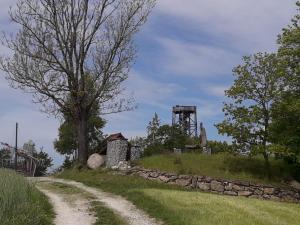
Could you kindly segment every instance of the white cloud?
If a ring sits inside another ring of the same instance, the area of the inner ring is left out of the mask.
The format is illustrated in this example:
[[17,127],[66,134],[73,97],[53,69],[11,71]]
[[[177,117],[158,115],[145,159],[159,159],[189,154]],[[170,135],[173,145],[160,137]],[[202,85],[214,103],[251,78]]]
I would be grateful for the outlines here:
[[221,85],[208,84],[208,85],[202,87],[207,93],[217,97],[224,97],[225,95],[225,90],[229,89],[229,86]]
[[189,27],[191,31],[205,31],[220,39],[225,38],[229,45],[245,49],[252,52],[261,51],[268,51],[275,48],[276,38],[282,28],[288,24],[292,16],[296,14],[295,0],[253,0],[249,1],[235,0],[176,0],[160,0],[158,6],[158,12],[163,14],[177,17],[181,22],[177,26],[182,26]]
[[172,82],[166,83],[157,81],[147,77],[146,79],[146,75],[142,75],[135,71],[133,71],[129,77],[127,84],[127,91],[133,91],[137,104],[145,104],[154,106],[162,108],[165,108],[165,101],[186,89],[177,84]]
[[240,56],[228,50],[212,46],[205,45],[193,43],[189,43],[181,41],[165,38],[159,38],[158,41],[162,46],[165,54],[161,56],[162,64],[168,72],[179,75],[184,75],[182,76],[191,75],[197,77],[207,77],[215,75],[222,75],[230,73],[235,63],[239,62]]

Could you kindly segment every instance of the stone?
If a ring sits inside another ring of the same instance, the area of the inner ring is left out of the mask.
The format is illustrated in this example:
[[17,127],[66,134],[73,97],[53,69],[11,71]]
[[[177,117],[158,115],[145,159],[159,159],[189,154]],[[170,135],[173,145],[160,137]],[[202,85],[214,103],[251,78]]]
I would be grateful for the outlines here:
[[247,197],[253,194],[251,193],[253,192],[247,191],[239,191],[238,194],[238,196],[243,196]]
[[190,176],[188,175],[179,175],[179,179],[190,179]]
[[130,159],[131,161],[135,161],[139,159],[140,159],[142,151],[140,147],[138,146],[133,146],[132,148],[131,146],[130,153]]
[[156,178],[160,175],[156,172],[151,172],[150,175],[150,177],[155,178]]
[[196,176],[192,178],[191,186],[192,188],[196,188],[197,186],[197,176]]
[[274,193],[275,189],[273,188],[264,188],[264,194],[271,195]]
[[128,142],[125,140],[113,140],[115,141],[108,142],[107,145],[107,157],[106,166],[110,168],[118,166],[119,162],[124,161],[126,161],[128,149]]
[[105,164],[105,156],[97,154],[97,153],[93,154],[88,158],[87,164],[88,168],[95,170],[99,168]]
[[228,183],[225,187],[226,192],[227,191],[231,191],[233,188],[233,187],[232,183]]
[[223,192],[224,191],[224,187],[221,182],[216,181],[212,181],[211,184],[211,190],[219,192]]
[[138,175],[146,179],[149,177],[149,174],[141,171],[142,172],[138,172]]
[[233,196],[237,196],[238,194],[236,192],[232,191],[224,191],[224,194]]
[[244,187],[234,184],[232,187],[233,190],[238,191],[243,191],[244,189]]
[[263,193],[263,191],[259,189],[257,189],[253,192],[257,195],[262,195]]
[[197,185],[200,190],[206,191],[210,190],[210,183],[200,182],[198,182]]
[[131,168],[130,163],[131,162],[125,161],[120,161],[117,166],[117,169],[122,171],[126,171],[130,169]]
[[158,179],[166,183],[170,181],[170,178],[169,178],[165,176],[159,176]]
[[181,186],[189,186],[187,185],[191,184],[191,179],[178,179],[174,182],[177,182],[175,183]]

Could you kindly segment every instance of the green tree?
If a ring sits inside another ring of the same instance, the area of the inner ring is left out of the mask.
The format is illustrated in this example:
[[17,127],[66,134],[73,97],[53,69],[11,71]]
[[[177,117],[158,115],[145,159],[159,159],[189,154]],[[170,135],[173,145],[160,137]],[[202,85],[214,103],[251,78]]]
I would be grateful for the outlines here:
[[147,139],[149,143],[149,144],[153,144],[157,142],[158,141],[157,138],[157,132],[160,126],[160,120],[157,113],[155,112],[154,116],[152,120],[153,121],[150,121],[147,127],[147,135],[148,133]]
[[38,150],[37,152],[36,145],[32,140],[27,141],[29,142],[24,143],[23,148],[28,154],[34,157],[39,160],[39,161],[36,168],[35,175],[36,176],[41,176],[45,175],[49,167],[50,167],[54,164],[52,164],[53,160],[49,155],[49,154],[43,151],[43,148],[40,148],[39,152]]
[[39,164],[38,162],[35,173],[35,176],[41,176],[45,175],[49,167],[51,167],[53,164],[53,159],[47,154],[49,153],[44,152],[42,148],[41,148],[39,152],[35,151],[33,153],[33,157],[37,158],[39,160]]
[[229,135],[233,140],[233,144],[237,146],[239,150],[244,150],[249,151],[253,154],[261,153],[265,159],[265,163],[268,175],[270,176],[269,156],[270,154],[268,147],[270,139],[270,124],[272,120],[271,113],[272,105],[278,96],[282,92],[283,86],[282,75],[278,66],[278,59],[276,54],[259,53],[252,56],[244,57],[244,63],[238,66],[233,70],[235,78],[234,83],[230,89],[226,91],[226,95],[231,101],[224,104],[223,110],[225,114],[225,119],[222,123],[215,125],[218,129],[219,133]]
[[10,150],[6,148],[2,148],[1,150],[0,148],[0,160],[7,160],[11,159],[11,154]]
[[[1,42],[12,51],[4,57],[0,57],[0,67],[5,73],[12,86],[33,94],[35,102],[40,103],[46,112],[54,114],[70,114],[76,123],[78,142],[78,157],[81,164],[86,164],[88,153],[88,134],[87,123],[92,107],[96,102],[101,106],[101,113],[114,113],[131,109],[128,99],[120,99],[123,89],[122,85],[127,78],[134,59],[136,55],[136,50],[134,44],[134,36],[146,21],[156,1],[151,0],[56,0],[19,0],[9,13],[11,21],[17,25],[18,31],[5,35]],[[91,92],[87,83],[91,76],[96,92]]]
[[300,2],[297,1],[298,13],[292,20],[292,24],[285,28],[279,37],[278,42],[280,46],[278,53],[285,73],[286,83],[285,89],[280,98],[274,106],[272,111],[273,123],[271,124],[272,140],[276,145],[276,150],[286,157],[295,159],[300,153],[300,13]]
[[[54,146],[55,150],[61,154],[66,155],[70,155],[75,154],[75,158],[77,159],[78,142],[78,138],[76,130],[76,125],[74,121],[69,117],[65,117],[64,122],[60,125],[59,130],[58,138],[54,142]],[[105,126],[105,122],[98,114],[96,109],[90,116],[87,123],[88,135],[89,146],[88,147],[88,156],[95,152],[100,151],[101,146],[100,146],[104,138],[101,129]]]
[[185,148],[183,147],[187,144],[188,138],[188,136],[184,130],[178,125],[171,126],[169,125],[163,125],[161,126],[160,126],[157,132],[157,140],[163,145],[165,149],[169,150],[169,151],[174,149],[172,148]]

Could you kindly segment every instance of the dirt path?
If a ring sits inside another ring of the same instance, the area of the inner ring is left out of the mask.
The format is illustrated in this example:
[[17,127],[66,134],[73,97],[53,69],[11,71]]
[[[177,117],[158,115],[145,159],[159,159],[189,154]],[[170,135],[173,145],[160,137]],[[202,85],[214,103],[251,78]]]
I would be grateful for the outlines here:
[[52,203],[56,216],[55,220],[54,221],[55,225],[91,225],[95,223],[96,221],[96,217],[95,217],[90,213],[89,206],[89,202],[83,199],[78,200],[71,204],[65,200],[62,196],[54,192],[38,187],[38,189],[42,192],[49,198],[51,203]]
[[[163,224],[156,221],[156,220],[151,218],[142,211],[136,208],[133,204],[122,197],[112,194],[104,192],[98,189],[89,187],[83,184],[78,182],[65,180],[63,179],[58,179],[45,177],[43,178],[38,178],[38,181],[57,182],[76,187],[86,192],[91,194],[99,201],[105,204],[109,208],[113,210],[127,221],[129,225],[156,225]],[[57,202],[60,206],[54,206],[55,208],[60,207],[62,210],[61,203]],[[71,224],[73,223],[62,223],[65,224]],[[77,225],[79,223],[74,223],[72,224]],[[91,223],[87,223],[84,225],[88,225]],[[60,225],[59,223],[55,225]]]

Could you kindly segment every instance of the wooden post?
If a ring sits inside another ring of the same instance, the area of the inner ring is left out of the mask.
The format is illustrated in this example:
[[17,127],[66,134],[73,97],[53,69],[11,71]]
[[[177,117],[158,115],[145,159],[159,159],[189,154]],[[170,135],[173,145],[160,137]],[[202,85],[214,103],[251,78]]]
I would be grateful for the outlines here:
[[17,170],[17,162],[18,164],[17,159],[17,149],[18,145],[17,147],[18,141],[18,123],[16,123],[16,129],[15,144],[15,170]]

